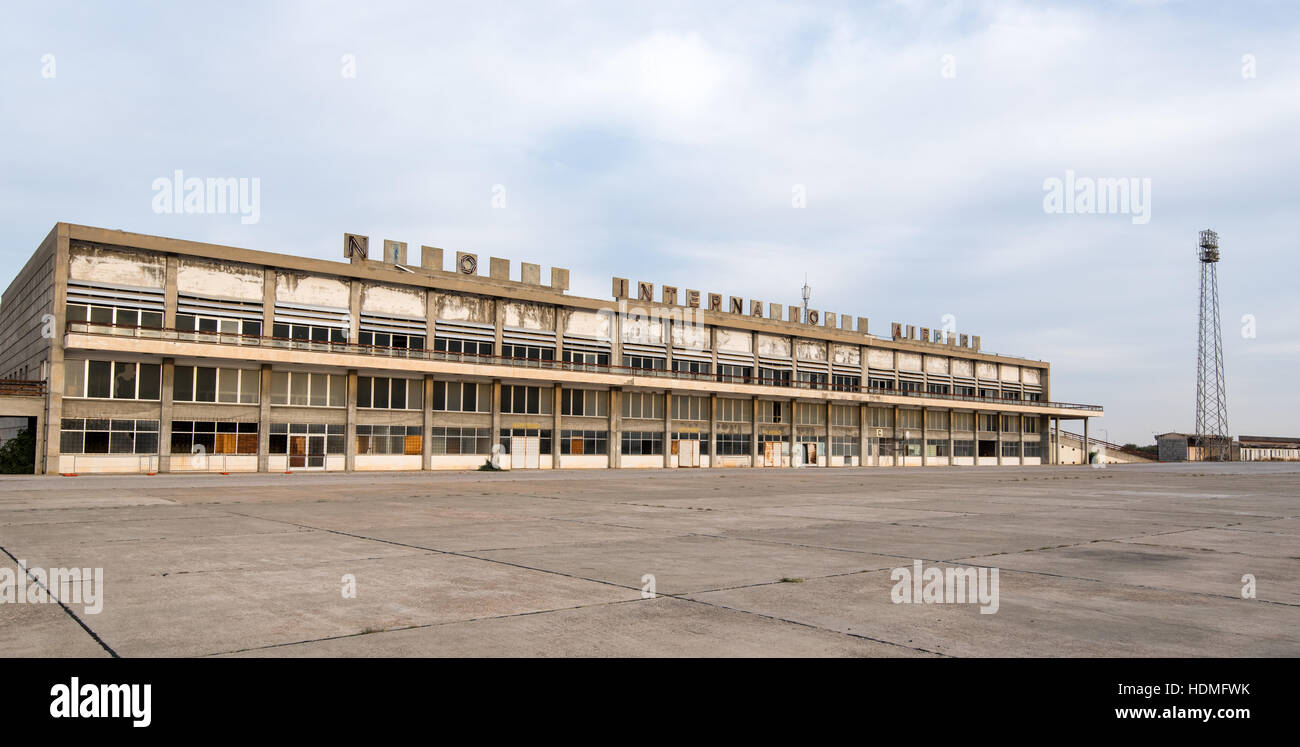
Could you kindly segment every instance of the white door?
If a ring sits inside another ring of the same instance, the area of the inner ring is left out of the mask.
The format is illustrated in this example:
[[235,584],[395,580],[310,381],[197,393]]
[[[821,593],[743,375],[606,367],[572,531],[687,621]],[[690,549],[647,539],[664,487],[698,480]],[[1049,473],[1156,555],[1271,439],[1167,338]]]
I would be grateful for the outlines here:
[[525,468],[538,469],[540,466],[540,438],[537,436],[529,436],[522,439],[525,443],[524,450]]
[[679,459],[678,463],[679,467],[699,467],[699,441],[693,440],[680,440],[678,454]]
[[523,437],[512,437],[510,440],[511,446],[510,450],[511,464],[511,469],[523,469],[526,465],[526,439]]

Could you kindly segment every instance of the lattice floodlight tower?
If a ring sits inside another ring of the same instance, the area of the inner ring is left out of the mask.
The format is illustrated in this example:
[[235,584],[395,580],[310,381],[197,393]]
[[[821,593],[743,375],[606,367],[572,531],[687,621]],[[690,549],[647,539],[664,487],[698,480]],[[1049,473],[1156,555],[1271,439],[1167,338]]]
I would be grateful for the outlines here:
[[1198,257],[1201,266],[1199,319],[1196,408],[1194,437],[1202,459],[1224,461],[1229,457],[1230,434],[1228,430],[1225,383],[1216,268],[1220,258],[1217,234],[1211,230],[1199,231]]

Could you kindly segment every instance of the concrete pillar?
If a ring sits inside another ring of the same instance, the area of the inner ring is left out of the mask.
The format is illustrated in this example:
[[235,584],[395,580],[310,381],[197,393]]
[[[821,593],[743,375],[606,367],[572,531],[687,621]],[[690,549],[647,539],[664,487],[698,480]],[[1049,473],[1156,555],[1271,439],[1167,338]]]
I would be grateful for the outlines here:
[[1026,419],[1023,415],[1017,414],[1017,419],[1019,430],[1019,437],[1020,441],[1019,450],[1019,464],[1023,467],[1025,463],[1024,459],[1025,441],[1025,425]]
[[[711,467],[717,467],[717,456],[716,441],[715,437],[717,420],[717,394],[709,394],[709,445],[708,447]],[[716,350],[714,359],[716,364]]]
[[422,470],[430,470],[432,466],[432,445],[431,432],[433,425],[433,415],[432,408],[433,398],[434,378],[432,374],[426,374],[423,378],[422,386],[423,392],[422,423]]
[[667,468],[671,467],[672,422],[672,399],[673,395],[671,391],[666,391],[663,395],[664,404],[663,427],[664,425],[663,447],[663,466]]
[[551,448],[552,468],[559,469],[561,465],[561,437],[562,417],[561,413],[562,405],[562,385],[556,384],[553,389],[553,418]]
[[954,412],[951,408],[947,411],[948,429],[948,436],[947,440],[948,454],[948,466],[955,466],[954,443],[953,433],[954,427]]
[[797,401],[793,398],[788,401],[788,422],[789,442],[791,454],[791,467],[793,464],[793,452],[798,447],[796,439],[797,430],[795,425],[797,418],[796,410],[797,408]]
[[[894,455],[894,466],[901,466],[905,465],[906,453],[906,444],[900,449],[898,445],[898,436],[900,428],[899,423],[899,407],[895,404],[892,408],[893,419],[892,424],[891,435],[895,444]],[[904,443],[906,439],[906,434],[904,430]],[[896,380],[895,387],[898,385]]]
[[[498,357],[502,356],[503,334],[504,318],[505,316],[504,299],[498,298],[493,301],[494,313],[494,339],[493,354]],[[497,436],[494,430],[494,443]]]
[[[859,403],[859,466],[866,466],[868,457],[868,406],[864,403]],[[865,349],[863,349],[863,358],[865,362]],[[864,375],[863,382],[865,383],[866,379]]]
[[1002,417],[1002,413],[998,412],[995,416],[996,420],[996,446],[995,444],[997,463],[998,467],[1003,465],[1002,446],[1003,438]]
[[357,369],[349,369],[346,374],[347,380],[346,423],[345,430],[345,469],[350,472],[355,470],[357,410],[358,374]]
[[756,395],[751,398],[751,428],[752,428],[750,452],[751,460],[751,468],[758,467],[758,456],[759,452],[758,445],[758,403],[759,399]]
[[[349,297],[349,319],[348,342],[356,345],[359,341],[359,320],[361,312],[361,293],[362,287],[361,280],[350,280]],[[355,444],[352,444],[351,453],[355,452]],[[352,470],[351,465],[347,469]]]
[[[170,472],[170,455],[171,426],[173,415],[173,402],[175,369],[174,358],[163,358],[161,363],[159,439],[158,445],[159,463],[158,472]],[[172,329],[174,325],[163,324]],[[174,264],[169,261],[169,269]]]
[[176,325],[176,318],[178,302],[178,286],[177,279],[179,258],[173,255],[166,255],[165,262],[164,309],[163,328],[174,329]]
[[1090,447],[1089,424],[1089,418],[1083,417],[1083,438],[1081,460],[1081,464],[1085,466],[1089,464]]
[[831,467],[831,455],[833,454],[832,415],[832,404],[831,400],[827,400],[825,407],[826,423],[824,431],[825,435],[826,461],[827,467]]
[[922,408],[921,427],[920,450],[923,467],[929,465],[928,456],[928,422],[927,424],[928,409]]
[[262,364],[260,368],[260,386],[258,428],[258,447],[257,472],[269,472],[269,440],[271,420],[271,379],[272,369],[270,364]]
[[[501,382],[498,378],[491,382],[490,389],[491,394],[490,417],[490,438],[489,443],[493,445],[499,445],[501,442],[500,436],[501,420]],[[497,354],[499,355],[499,348],[500,336],[498,335],[498,343]],[[498,324],[498,332],[500,327]]]
[[621,466],[621,389],[617,387],[611,387],[609,394],[609,407],[608,411],[609,423],[608,448],[608,459],[610,468],[617,468]]

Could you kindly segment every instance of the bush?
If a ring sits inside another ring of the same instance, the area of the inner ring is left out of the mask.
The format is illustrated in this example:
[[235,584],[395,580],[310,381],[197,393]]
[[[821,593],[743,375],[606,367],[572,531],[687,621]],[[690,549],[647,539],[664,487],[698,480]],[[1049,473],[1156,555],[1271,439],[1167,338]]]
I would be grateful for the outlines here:
[[33,474],[35,470],[35,436],[30,428],[24,428],[13,438],[0,445],[0,473],[7,474]]

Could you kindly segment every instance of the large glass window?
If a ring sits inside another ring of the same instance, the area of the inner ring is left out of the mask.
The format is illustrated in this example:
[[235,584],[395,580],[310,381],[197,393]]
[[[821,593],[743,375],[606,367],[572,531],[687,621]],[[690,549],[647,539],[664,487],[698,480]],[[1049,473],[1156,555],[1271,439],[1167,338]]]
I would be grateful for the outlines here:
[[481,383],[453,381],[434,381],[433,387],[434,396],[432,409],[436,411],[463,412],[490,412],[491,404],[491,384]]
[[176,365],[173,374],[173,400],[181,402],[211,402],[257,404],[260,400],[260,371],[252,369],[221,368],[185,365]]
[[705,421],[709,419],[709,398],[681,395],[673,395],[672,400],[672,419],[680,420]]
[[216,454],[256,455],[258,451],[258,434],[259,424],[254,422],[200,421],[172,421],[171,430],[171,454],[176,455],[195,454],[197,448],[203,450],[199,453]]
[[652,419],[663,419],[663,395],[658,393],[634,392],[624,392],[621,397],[622,407],[622,417],[627,418]]
[[161,364],[114,361],[76,360],[65,360],[65,396],[109,399],[158,400],[160,396]]
[[717,420],[723,422],[751,422],[751,400],[720,398],[717,401]]
[[271,382],[271,404],[278,405],[346,407],[347,387],[347,378],[345,374],[328,374],[297,371],[272,371]]
[[660,455],[664,454],[663,432],[649,432],[623,431],[621,435],[621,454],[626,455]]
[[501,390],[501,412],[513,414],[552,414],[553,408],[554,390],[550,387],[540,387],[516,385],[502,385]]
[[561,454],[580,455],[603,455],[608,453],[608,432],[593,430],[562,430],[561,435]]
[[398,409],[419,410],[423,408],[423,380],[398,378],[358,376],[357,408]]
[[63,418],[60,424],[60,453],[71,454],[158,454],[158,420]]
[[561,394],[561,414],[566,415],[600,417],[608,415],[609,392],[605,391],[564,388]]

